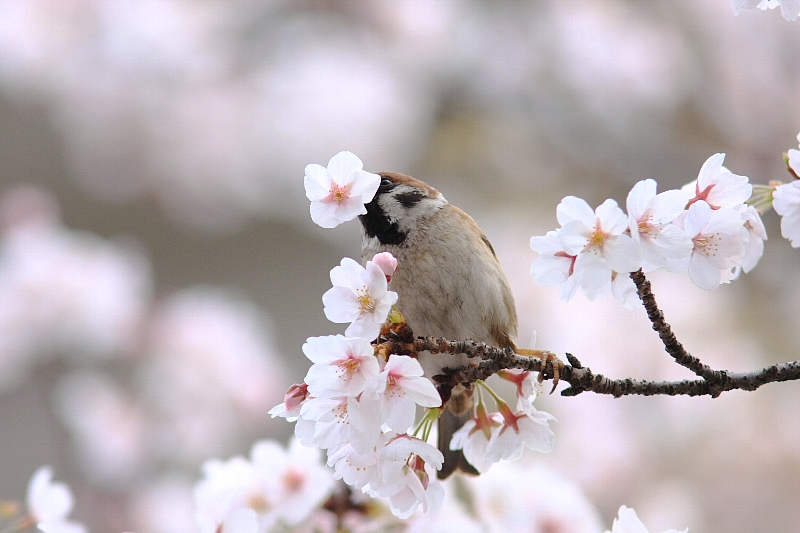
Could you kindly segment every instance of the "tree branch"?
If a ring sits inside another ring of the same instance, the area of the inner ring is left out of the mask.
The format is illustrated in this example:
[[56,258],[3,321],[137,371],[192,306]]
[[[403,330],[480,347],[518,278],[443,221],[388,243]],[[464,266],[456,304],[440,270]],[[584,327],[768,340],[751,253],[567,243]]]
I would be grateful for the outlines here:
[[739,373],[713,369],[688,353],[675,336],[658,307],[649,282],[641,270],[630,274],[653,327],[663,342],[665,349],[677,363],[691,370],[702,379],[673,381],[652,381],[629,379],[612,379],[584,368],[576,357],[567,353],[568,364],[562,363],[554,353],[544,350],[525,350],[524,356],[508,348],[501,348],[470,340],[450,340],[440,337],[414,337],[411,329],[403,320],[382,332],[385,342],[376,345],[375,350],[387,360],[390,354],[402,354],[415,356],[420,352],[462,354],[479,362],[461,368],[447,369],[442,374],[433,378],[444,401],[448,399],[452,388],[459,384],[471,384],[478,380],[484,380],[503,369],[516,369],[539,372],[539,381],[554,379],[554,386],[559,381],[566,381],[571,386],[561,392],[562,396],[575,396],[584,392],[591,392],[619,397],[627,395],[678,395],[718,397],[722,392],[738,389],[752,391],[767,383],[796,380],[800,379],[800,361],[774,365],[750,372]]
[[720,378],[715,371],[687,352],[675,336],[669,324],[665,321],[663,312],[658,307],[654,296],[651,290],[651,286],[641,269],[629,275],[636,285],[638,295],[644,306],[653,328],[659,335],[666,350],[675,360],[679,364],[687,368],[707,381],[715,381]]
[[441,389],[447,390],[460,383],[470,383],[486,379],[501,369],[516,369],[540,372],[544,379],[553,379],[555,368],[559,369],[559,380],[569,383],[570,387],[561,392],[561,396],[575,396],[584,392],[591,392],[619,397],[627,395],[659,395],[718,396],[723,392],[737,389],[751,391],[767,383],[800,379],[800,361],[769,366],[753,372],[738,373],[711,370],[716,378],[713,382],[705,380],[653,381],[630,379],[612,379],[583,367],[578,359],[570,354],[566,355],[571,364],[562,364],[552,352],[538,351],[539,355],[531,357],[518,354],[510,349],[503,349],[469,340],[463,341],[452,341],[439,337],[421,337],[409,342],[391,340],[377,346],[387,354],[395,353],[415,356],[422,351],[434,353],[463,353],[469,358],[477,358],[481,360],[477,365],[450,370],[435,379]]

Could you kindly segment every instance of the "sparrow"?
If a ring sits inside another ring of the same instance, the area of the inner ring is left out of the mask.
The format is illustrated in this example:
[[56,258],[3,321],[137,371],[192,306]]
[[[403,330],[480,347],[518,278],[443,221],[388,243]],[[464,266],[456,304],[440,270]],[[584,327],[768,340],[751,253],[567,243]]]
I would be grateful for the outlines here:
[[[513,340],[517,333],[518,322],[514,300],[509,284],[491,244],[474,220],[462,210],[450,204],[439,191],[424,182],[399,173],[380,172],[381,181],[375,197],[366,206],[367,213],[359,216],[363,235],[361,257],[363,262],[370,260],[378,253],[388,251],[397,258],[398,268],[391,278],[388,288],[398,294],[397,308],[403,315],[416,336],[439,336],[454,340],[470,339],[503,348],[517,349]],[[445,459],[437,477],[444,480],[456,470],[475,475],[479,473],[466,460],[461,450],[450,450],[451,436],[472,417],[474,402],[471,384],[460,384],[453,388],[438,422],[438,447]],[[418,359],[426,376],[432,379],[446,368],[455,369],[471,364],[464,354],[432,354],[424,352],[419,354]]]

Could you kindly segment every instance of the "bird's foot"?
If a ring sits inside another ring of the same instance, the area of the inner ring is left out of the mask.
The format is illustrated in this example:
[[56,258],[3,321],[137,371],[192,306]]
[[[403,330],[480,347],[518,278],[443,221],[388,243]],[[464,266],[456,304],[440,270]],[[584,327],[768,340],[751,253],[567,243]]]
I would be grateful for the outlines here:
[[559,381],[560,375],[565,367],[564,363],[553,353],[545,350],[525,349],[519,348],[515,351],[520,355],[538,359],[540,364],[538,378],[538,382],[541,384],[546,377],[552,376],[553,384],[550,394],[554,392]]

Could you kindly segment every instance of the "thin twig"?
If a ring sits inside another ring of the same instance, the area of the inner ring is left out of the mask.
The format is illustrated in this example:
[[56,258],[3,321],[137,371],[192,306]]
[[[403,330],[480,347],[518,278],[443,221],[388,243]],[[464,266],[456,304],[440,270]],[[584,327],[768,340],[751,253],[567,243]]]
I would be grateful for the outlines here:
[[653,328],[659,335],[666,350],[675,360],[679,364],[689,369],[707,381],[714,382],[718,380],[720,376],[711,368],[703,363],[697,358],[688,353],[672,332],[670,325],[665,321],[663,312],[658,307],[654,296],[651,290],[651,285],[641,270],[629,274],[637,288],[638,295],[644,306]]

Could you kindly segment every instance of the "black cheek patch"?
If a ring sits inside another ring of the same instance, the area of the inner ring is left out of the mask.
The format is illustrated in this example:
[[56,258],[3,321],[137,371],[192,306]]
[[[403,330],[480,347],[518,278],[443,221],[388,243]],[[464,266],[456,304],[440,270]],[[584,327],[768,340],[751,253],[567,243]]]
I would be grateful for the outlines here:
[[390,221],[383,210],[378,204],[377,197],[366,206],[367,214],[358,216],[365,233],[368,237],[377,237],[381,244],[388,245],[401,245],[405,240],[407,232],[401,231],[398,225]]
[[425,196],[422,192],[418,191],[411,191],[407,192],[401,193],[395,195],[394,197],[404,208],[409,209],[420,203]]

